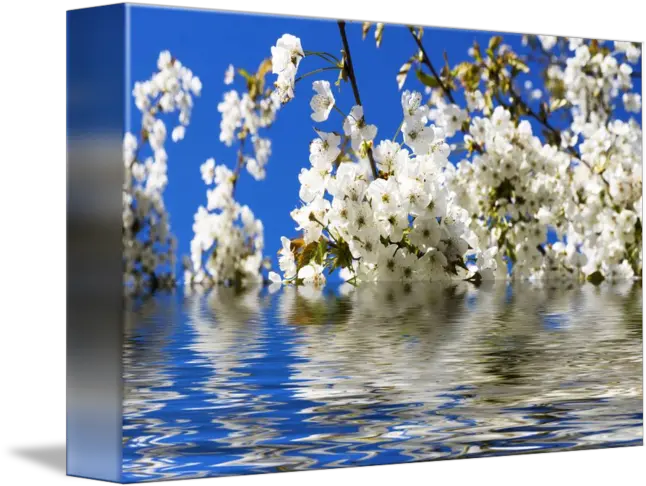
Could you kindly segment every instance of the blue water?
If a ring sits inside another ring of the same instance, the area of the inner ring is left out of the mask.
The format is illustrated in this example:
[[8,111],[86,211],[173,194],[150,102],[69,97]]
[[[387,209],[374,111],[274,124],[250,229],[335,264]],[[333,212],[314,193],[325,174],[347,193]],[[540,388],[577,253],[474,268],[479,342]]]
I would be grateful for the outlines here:
[[358,289],[334,288],[323,291],[286,289],[273,293],[261,288],[240,292],[230,289],[160,295],[127,304],[124,343],[125,396],[123,480],[128,482],[368,465],[533,452],[642,445],[642,285],[627,283],[619,286],[556,288],[497,285],[477,288],[470,284],[416,286],[408,289],[395,285],[368,286]]

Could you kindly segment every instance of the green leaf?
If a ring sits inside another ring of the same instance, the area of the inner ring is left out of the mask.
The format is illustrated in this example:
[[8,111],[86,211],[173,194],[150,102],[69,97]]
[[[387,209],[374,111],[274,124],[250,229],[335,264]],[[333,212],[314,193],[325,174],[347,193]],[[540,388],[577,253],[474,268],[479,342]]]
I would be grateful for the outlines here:
[[593,284],[594,285],[598,285],[605,280],[604,276],[602,275],[600,271],[596,271],[587,276],[587,281]]
[[347,82],[348,80],[348,75],[347,70],[345,66],[345,57],[342,57],[340,65],[339,73],[336,83],[335,81],[335,85],[340,89],[341,83],[342,81]]
[[324,238],[320,238],[319,243],[318,241],[317,251],[315,257],[315,262],[322,266],[325,255],[327,252],[327,242]]
[[567,105],[568,101],[564,99],[553,99],[552,98],[549,109],[551,113]]
[[398,85],[398,89],[401,90],[405,82],[409,72],[413,64],[416,60],[416,56],[412,56],[406,63],[404,63],[401,67],[396,77],[396,81]]
[[476,61],[480,62],[482,59],[479,43],[476,41],[474,41],[473,46],[473,56]]
[[591,55],[593,57],[598,53],[599,49],[599,41],[595,39],[592,39],[588,47]]
[[262,91],[264,89],[265,79],[266,75],[272,71],[272,63],[271,58],[265,58],[261,63],[256,74],[256,77],[259,84],[259,91]]
[[362,27],[362,40],[366,40],[365,39],[370,30],[372,24],[370,23],[372,22],[363,22]]
[[510,66],[518,71],[520,71],[524,73],[528,73],[530,70],[528,66],[522,61],[517,58],[513,57],[510,57],[507,61]]
[[330,273],[339,268],[350,268],[352,264],[352,255],[350,251],[349,246],[343,239],[339,239],[337,244],[331,246],[330,251],[331,256],[332,254],[332,259],[330,267]]
[[318,242],[311,242],[302,249],[298,256],[297,261],[297,271],[309,264],[311,260],[315,257],[318,249]]
[[493,112],[493,102],[492,95],[490,91],[486,91],[484,94],[485,108],[484,112],[487,116],[488,115]]
[[494,36],[490,38],[488,46],[488,50],[491,50],[492,52],[499,47],[503,40],[502,36]]
[[249,73],[249,72],[242,68],[239,68],[238,71],[239,74],[244,77],[247,81],[248,82],[252,81],[254,78],[254,76]]
[[521,71],[525,73],[529,73],[530,71],[530,69],[524,62],[517,60],[516,63],[517,68]]
[[425,73],[419,68],[416,72],[417,77],[424,85],[433,88],[437,88],[441,86],[438,79]]
[[381,44],[383,36],[384,23],[377,23],[375,32],[375,36],[376,46],[379,48]]

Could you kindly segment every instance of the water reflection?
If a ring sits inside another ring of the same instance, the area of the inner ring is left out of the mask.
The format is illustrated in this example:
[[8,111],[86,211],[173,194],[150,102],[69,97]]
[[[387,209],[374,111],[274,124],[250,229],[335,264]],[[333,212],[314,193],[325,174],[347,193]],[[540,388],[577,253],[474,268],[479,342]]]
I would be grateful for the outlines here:
[[193,297],[189,312],[190,323],[197,332],[196,341],[189,346],[202,356],[210,370],[209,378],[199,388],[210,404],[208,413],[213,429],[223,432],[213,434],[207,449],[202,448],[202,453],[219,455],[219,470],[234,471],[245,464],[253,464],[256,469],[269,471],[287,461],[274,448],[265,446],[269,442],[280,439],[279,427],[282,417],[276,412],[289,401],[282,399],[275,393],[281,382],[271,373],[280,367],[274,362],[281,359],[280,354],[271,352],[269,348],[272,331],[264,320],[269,304],[269,296],[261,296],[262,289],[256,288],[242,293],[232,289],[216,289],[205,298]]
[[173,477],[171,451],[166,444],[176,438],[186,441],[191,432],[190,428],[183,430],[178,426],[179,420],[168,415],[168,411],[174,408],[171,404],[186,397],[178,390],[173,355],[168,350],[174,346],[177,318],[175,306],[166,298],[158,300],[148,300],[140,305],[128,301],[125,314],[123,358],[124,368],[124,419],[123,430],[124,464],[129,451],[136,451],[139,474],[133,475],[130,480],[154,478]]
[[536,451],[642,444],[642,297],[640,284],[595,287],[545,288],[497,285],[477,288],[469,284],[403,287],[380,285],[319,291],[287,288],[271,296],[262,287],[243,292],[225,288],[203,295],[159,297],[142,304],[132,303],[127,313],[124,359],[125,367],[124,480],[132,481],[361,465]]

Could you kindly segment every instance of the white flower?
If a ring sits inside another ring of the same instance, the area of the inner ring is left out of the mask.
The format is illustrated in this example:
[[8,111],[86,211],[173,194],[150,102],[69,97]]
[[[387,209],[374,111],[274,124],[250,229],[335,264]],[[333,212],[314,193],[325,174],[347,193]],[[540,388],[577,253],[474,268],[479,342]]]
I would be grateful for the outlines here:
[[235,75],[235,70],[234,65],[230,64],[227,69],[225,73],[224,79],[224,83],[225,85],[229,85],[233,83]]
[[275,74],[283,73],[291,64],[297,67],[304,55],[300,39],[290,34],[284,34],[271,49],[272,59],[272,72]]
[[296,273],[296,264],[295,260],[294,255],[291,249],[291,242],[287,237],[281,237],[282,248],[279,252],[279,267],[283,274],[285,279],[290,279],[294,277]]
[[642,213],[642,199],[641,194],[638,200],[634,202],[633,207],[637,215],[640,219],[640,220],[643,218]]
[[375,137],[377,132],[377,127],[374,125],[369,125],[365,122],[362,105],[355,105],[345,120],[343,126],[344,132],[346,136],[350,136],[352,144],[353,150],[359,150],[360,145],[364,142],[372,141]]
[[636,45],[631,42],[625,42],[615,41],[614,43],[616,51],[625,53],[628,61],[632,64],[637,63],[641,55],[641,49]]
[[405,143],[417,154],[426,154],[430,151],[431,145],[435,137],[435,131],[430,127],[425,126],[425,122],[419,119],[409,119],[404,121],[401,130],[403,134]]
[[298,278],[303,280],[303,284],[307,286],[312,286],[316,288],[320,288],[324,286],[326,281],[322,266],[315,263],[310,263],[299,270],[298,274]]
[[232,183],[233,177],[233,172],[225,165],[222,164],[215,167],[214,172],[214,179],[216,184],[221,185],[228,185]]
[[641,95],[638,93],[624,93],[622,98],[626,111],[635,113],[639,113],[641,110]]
[[302,184],[299,192],[299,197],[303,202],[308,203],[318,196],[322,196],[325,190],[327,181],[327,175],[326,171],[321,171],[315,168],[308,169],[302,169],[299,175],[299,182]]
[[377,264],[379,279],[385,281],[399,281],[402,277],[402,268],[399,263],[401,263],[397,255],[401,253],[397,245],[392,244],[385,247],[382,246],[379,250],[378,255],[378,262]]
[[261,166],[255,158],[247,158],[246,163],[246,168],[249,174],[257,181],[262,180],[266,177],[266,171],[263,166]]
[[463,123],[467,120],[468,114],[465,110],[460,109],[457,105],[441,103],[436,110],[432,110],[429,114],[429,118],[435,121],[438,126],[444,129],[446,137],[452,137],[457,131],[461,129]]
[[576,51],[577,48],[583,44],[583,40],[582,38],[570,37],[568,40],[568,48],[572,51]]
[[286,103],[294,98],[295,78],[296,68],[293,64],[289,64],[279,75],[277,80],[274,84],[275,88],[273,95],[276,99],[278,103]]
[[322,122],[328,119],[330,113],[335,103],[335,99],[330,88],[330,83],[325,80],[321,81],[319,80],[313,82],[313,88],[316,93],[311,99],[310,106],[313,111],[311,118],[317,122]]
[[465,91],[465,96],[467,103],[467,108],[471,111],[475,112],[476,111],[483,111],[485,107],[485,100],[484,96],[481,91],[477,90],[472,92],[470,91]]
[[339,145],[340,143],[341,137],[335,133],[317,132],[320,138],[313,140],[310,144],[310,155],[309,160],[313,167],[319,170],[328,171],[332,170],[332,163],[336,160],[340,153]]
[[270,282],[275,283],[282,283],[282,279],[278,273],[271,271],[268,273],[268,278]]
[[146,178],[147,174],[146,165],[144,164],[134,162],[131,167],[131,171],[132,175],[137,182],[143,182]]
[[634,272],[629,263],[625,259],[619,264],[611,264],[604,266],[603,271],[605,278],[612,282],[619,282],[623,280],[628,280],[634,278]]
[[540,41],[543,48],[547,51],[551,50],[556,44],[558,39],[556,36],[543,35],[539,35],[538,37]]
[[185,135],[185,127],[182,125],[178,125],[180,126],[175,127],[172,132],[171,137],[174,142],[177,142],[183,139]]
[[409,155],[408,150],[404,149],[397,143],[387,140],[382,140],[376,147],[373,153],[375,160],[379,165],[381,171],[387,174],[394,173],[396,170],[404,168],[409,164]]
[[422,97],[419,92],[411,92],[406,90],[402,93],[401,100],[402,107],[405,119],[415,119],[422,120],[423,123],[427,123],[425,118],[428,112],[428,106],[421,104]]
[[135,159],[135,154],[138,147],[138,143],[136,137],[132,133],[128,132],[124,135],[123,148],[123,152],[124,166],[129,167]]
[[240,104],[240,98],[238,92],[234,90],[225,93],[223,101],[218,104],[217,109],[223,115],[220,124],[220,141],[224,143],[228,146],[231,146],[235,138],[235,131],[242,126],[242,114]]
[[275,273],[277,272],[270,271],[268,274],[268,279],[270,283],[268,290],[270,293],[274,293],[279,290],[283,283],[283,281],[279,274]]
[[413,230],[410,232],[409,237],[410,241],[424,251],[428,250],[430,248],[437,247],[442,236],[441,228],[436,218],[435,217],[421,216],[416,218],[413,224]]
[[160,52],[159,57],[158,55],[157,67],[159,71],[163,71],[168,68],[171,64],[172,62],[172,58],[171,53],[168,50]]
[[197,77],[193,77],[190,82],[190,90],[197,96],[201,96],[202,84],[199,78]]

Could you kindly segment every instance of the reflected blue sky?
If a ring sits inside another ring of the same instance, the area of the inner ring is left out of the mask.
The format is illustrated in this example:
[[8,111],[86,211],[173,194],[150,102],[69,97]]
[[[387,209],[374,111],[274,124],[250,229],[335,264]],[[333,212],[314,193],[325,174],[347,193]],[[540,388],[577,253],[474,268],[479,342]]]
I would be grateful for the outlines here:
[[322,293],[286,288],[273,295],[261,288],[241,293],[228,289],[188,295],[162,295],[129,305],[124,335],[124,480],[131,481],[258,473],[605,447],[642,445],[642,299],[640,286],[541,289],[500,285],[487,288],[463,285],[419,286],[409,290],[398,286],[367,286],[350,293],[334,287]]

